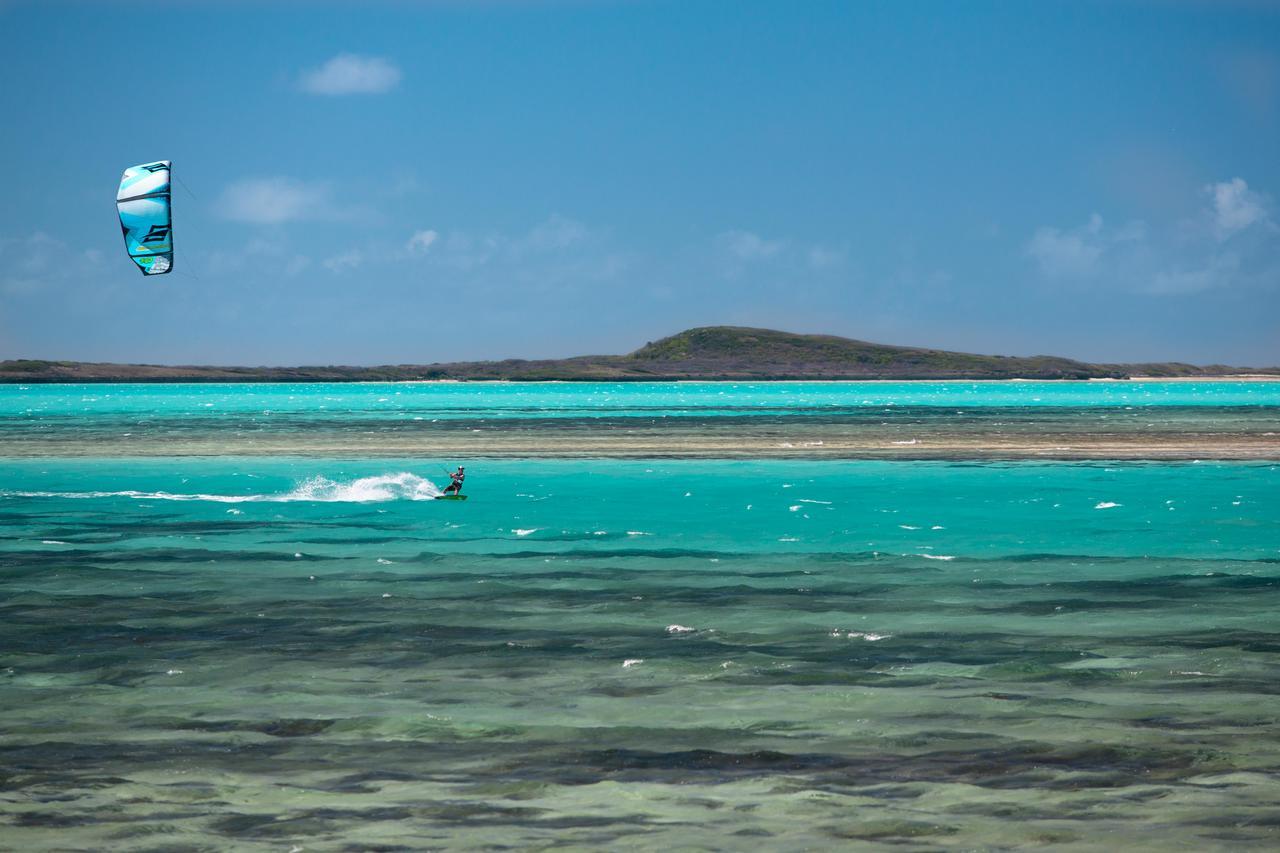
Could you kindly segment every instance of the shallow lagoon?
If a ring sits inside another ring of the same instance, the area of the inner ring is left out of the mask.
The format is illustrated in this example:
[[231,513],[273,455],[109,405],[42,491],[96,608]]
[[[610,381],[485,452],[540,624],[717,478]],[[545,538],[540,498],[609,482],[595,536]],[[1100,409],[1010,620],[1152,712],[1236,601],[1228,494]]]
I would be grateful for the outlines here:
[[1275,846],[1277,786],[1276,687],[1280,673],[1280,469],[1270,464],[497,460],[469,465],[467,504],[431,503],[433,467],[419,459],[146,458],[0,461],[0,574],[5,845],[26,849],[159,849],[533,845],[817,848],[850,841],[893,849],[1055,845],[1195,849]]

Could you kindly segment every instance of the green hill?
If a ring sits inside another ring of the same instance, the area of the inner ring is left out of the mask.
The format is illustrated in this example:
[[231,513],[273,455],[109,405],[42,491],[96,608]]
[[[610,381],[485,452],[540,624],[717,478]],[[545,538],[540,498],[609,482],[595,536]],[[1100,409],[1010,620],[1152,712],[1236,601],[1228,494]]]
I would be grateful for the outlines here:
[[375,381],[438,379],[471,380],[630,380],[907,379],[1077,379],[1140,376],[1184,377],[1253,374],[1280,375],[1280,368],[1199,367],[1180,363],[1124,364],[1094,364],[1053,356],[1010,357],[878,344],[834,336],[791,333],[765,329],[719,326],[692,329],[652,342],[627,355],[582,356],[564,359],[439,363],[422,365],[271,367],[223,367],[103,364],[61,361],[16,360],[0,362],[0,382],[13,382],[208,381],[212,382]]

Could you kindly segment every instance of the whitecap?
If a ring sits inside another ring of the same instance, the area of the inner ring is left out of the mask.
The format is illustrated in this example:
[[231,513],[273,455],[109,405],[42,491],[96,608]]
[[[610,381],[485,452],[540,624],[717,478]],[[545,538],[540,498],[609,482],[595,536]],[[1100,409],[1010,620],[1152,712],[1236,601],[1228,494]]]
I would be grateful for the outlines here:
[[955,559],[955,556],[947,555],[918,554],[918,556],[928,559],[946,561],[951,561]]
[[622,668],[629,668],[643,663],[645,659],[626,659],[622,664]]
[[529,528],[527,529],[512,529],[511,532],[518,536],[526,536],[535,532],[539,528]]
[[677,624],[671,624],[666,627],[666,632],[670,634],[676,634],[693,632],[697,629]]
[[431,481],[408,472],[400,472],[359,478],[343,482],[317,476],[305,480],[289,492],[272,494],[230,495],[131,490],[74,492],[24,491],[0,491],[0,495],[18,497],[46,497],[70,499],[92,499],[118,497],[144,500],[199,501],[226,503],[271,502],[313,502],[354,503],[379,502],[404,499],[417,501],[435,499],[441,492]]
[[1093,508],[1098,509],[1104,509],[1113,508],[1121,506],[1119,503],[1106,501],[1101,501]]

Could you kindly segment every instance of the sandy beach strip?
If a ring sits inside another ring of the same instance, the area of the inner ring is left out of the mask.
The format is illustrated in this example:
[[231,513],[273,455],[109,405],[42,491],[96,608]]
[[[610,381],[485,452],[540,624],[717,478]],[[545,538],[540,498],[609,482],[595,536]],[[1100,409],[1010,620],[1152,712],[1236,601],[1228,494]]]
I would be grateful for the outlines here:
[[760,458],[948,460],[1243,460],[1280,461],[1280,435],[1275,432],[1187,433],[1056,432],[1021,434],[937,430],[892,434],[779,427],[771,430],[707,431],[621,429],[521,430],[492,427],[487,429],[359,434],[318,429],[295,433],[273,432],[232,435],[213,433],[161,438],[141,432],[86,441],[32,435],[8,437],[3,455],[15,457],[304,456],[383,458],[393,457],[504,458]]

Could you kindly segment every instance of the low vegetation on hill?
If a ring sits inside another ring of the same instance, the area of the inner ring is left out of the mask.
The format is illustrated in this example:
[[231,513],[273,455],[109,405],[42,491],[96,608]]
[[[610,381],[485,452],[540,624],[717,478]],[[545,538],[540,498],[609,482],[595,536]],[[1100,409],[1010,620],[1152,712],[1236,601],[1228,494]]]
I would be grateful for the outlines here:
[[1018,357],[985,355],[869,343],[837,336],[798,334],[762,329],[720,326],[691,329],[651,343],[627,355],[584,356],[549,360],[510,360],[381,366],[227,367],[111,364],[60,361],[16,360],[0,362],[0,382],[267,382],[451,380],[586,380],[955,379],[1079,379],[1139,376],[1182,377],[1263,374],[1280,375],[1280,368],[1237,368],[1219,365],[1203,367],[1179,363],[1125,364],[1094,364],[1053,356]]

